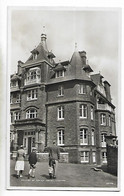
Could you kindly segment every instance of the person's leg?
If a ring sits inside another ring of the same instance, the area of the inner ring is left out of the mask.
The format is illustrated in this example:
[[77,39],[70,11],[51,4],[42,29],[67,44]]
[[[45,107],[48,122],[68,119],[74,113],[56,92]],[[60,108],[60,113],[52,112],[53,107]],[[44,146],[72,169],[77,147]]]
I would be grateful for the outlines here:
[[17,178],[19,178],[19,170],[17,170]]
[[32,176],[34,179],[35,175],[35,168],[33,168],[32,171]]
[[22,172],[24,171],[20,170],[20,177],[24,177],[22,175]]
[[30,170],[29,171],[28,178],[30,178],[32,171],[32,166],[30,164]]
[[56,178],[58,166],[58,161],[56,159],[55,162],[53,170],[53,177]]

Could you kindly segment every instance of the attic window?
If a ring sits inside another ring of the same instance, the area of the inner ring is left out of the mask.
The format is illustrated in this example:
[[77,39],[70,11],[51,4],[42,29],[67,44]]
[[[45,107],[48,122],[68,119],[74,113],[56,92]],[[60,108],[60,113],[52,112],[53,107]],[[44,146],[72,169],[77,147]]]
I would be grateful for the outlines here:
[[64,70],[58,70],[60,71],[56,71],[56,78],[60,77],[64,77]]
[[37,59],[37,53],[34,53],[33,56],[33,60]]

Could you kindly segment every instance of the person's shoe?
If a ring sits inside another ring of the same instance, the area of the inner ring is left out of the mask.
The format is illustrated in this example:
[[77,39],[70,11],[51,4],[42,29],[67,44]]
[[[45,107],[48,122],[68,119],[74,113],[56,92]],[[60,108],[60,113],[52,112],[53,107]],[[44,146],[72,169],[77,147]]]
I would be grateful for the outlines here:
[[20,176],[21,177],[23,177],[21,173]]
[[50,179],[52,179],[52,174],[50,172],[49,177],[50,175]]

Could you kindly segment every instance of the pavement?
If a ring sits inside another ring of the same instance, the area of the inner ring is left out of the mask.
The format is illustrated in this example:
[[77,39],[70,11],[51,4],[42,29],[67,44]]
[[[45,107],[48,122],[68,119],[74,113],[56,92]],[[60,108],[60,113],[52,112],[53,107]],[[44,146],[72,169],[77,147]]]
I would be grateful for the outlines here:
[[23,177],[18,179],[16,177],[16,171],[14,170],[15,164],[15,160],[11,160],[10,165],[10,188],[27,187],[32,187],[30,188],[37,187],[69,187],[92,188],[108,188],[112,189],[113,188],[117,188],[117,176],[115,176],[106,172],[106,170],[98,170],[96,171],[93,169],[95,166],[79,164],[65,163],[59,163],[58,167],[57,178],[55,179],[50,179],[48,173],[48,163],[46,162],[38,162],[36,166],[35,178],[32,178],[28,179],[29,164],[28,161],[25,161],[25,169],[23,172]]

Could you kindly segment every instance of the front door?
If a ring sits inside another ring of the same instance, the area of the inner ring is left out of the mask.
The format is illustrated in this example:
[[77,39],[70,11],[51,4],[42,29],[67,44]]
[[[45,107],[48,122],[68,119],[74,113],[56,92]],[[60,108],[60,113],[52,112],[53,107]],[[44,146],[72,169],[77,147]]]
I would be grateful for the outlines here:
[[28,154],[32,153],[31,152],[31,137],[28,137]]

